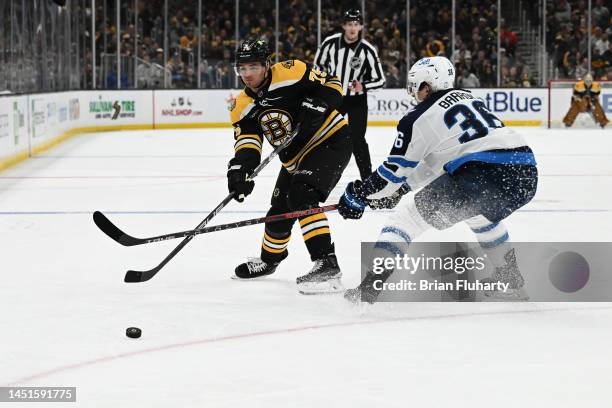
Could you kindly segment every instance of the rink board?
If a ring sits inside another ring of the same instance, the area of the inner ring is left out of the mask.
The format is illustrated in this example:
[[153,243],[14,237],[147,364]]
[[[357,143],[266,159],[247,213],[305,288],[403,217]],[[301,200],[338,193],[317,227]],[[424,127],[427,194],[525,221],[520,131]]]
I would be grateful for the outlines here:
[[[49,148],[77,134],[124,130],[203,128],[228,127],[229,112],[232,98],[238,95],[238,90],[135,90],[113,91],[81,91],[0,97],[0,171]],[[488,108],[509,126],[539,126],[546,123],[548,111],[547,88],[520,89],[474,89],[473,94],[484,101]],[[404,89],[386,89],[368,94],[368,126],[394,126],[413,105],[411,98]],[[612,112],[612,94],[608,95],[606,90],[602,94],[603,106],[607,113]]]

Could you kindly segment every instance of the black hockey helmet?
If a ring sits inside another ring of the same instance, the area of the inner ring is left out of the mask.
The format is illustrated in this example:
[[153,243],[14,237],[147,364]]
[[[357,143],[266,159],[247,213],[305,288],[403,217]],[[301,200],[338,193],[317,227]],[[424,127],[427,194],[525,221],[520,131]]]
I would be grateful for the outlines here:
[[236,68],[240,63],[255,62],[260,62],[265,65],[269,60],[271,54],[269,50],[267,42],[264,40],[247,39],[241,43],[236,53],[235,64]]
[[348,10],[343,14],[343,23],[349,22],[352,21],[356,21],[360,23],[361,24],[363,24],[363,19],[362,14],[360,10],[355,8],[352,8]]

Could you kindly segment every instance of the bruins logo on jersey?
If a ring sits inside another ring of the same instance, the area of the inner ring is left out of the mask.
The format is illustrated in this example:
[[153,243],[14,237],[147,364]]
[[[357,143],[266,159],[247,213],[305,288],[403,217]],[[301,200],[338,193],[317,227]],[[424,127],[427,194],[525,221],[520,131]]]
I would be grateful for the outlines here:
[[291,116],[286,111],[274,109],[265,111],[259,118],[260,125],[266,138],[272,145],[277,146],[282,143],[282,142],[292,130],[292,125]]

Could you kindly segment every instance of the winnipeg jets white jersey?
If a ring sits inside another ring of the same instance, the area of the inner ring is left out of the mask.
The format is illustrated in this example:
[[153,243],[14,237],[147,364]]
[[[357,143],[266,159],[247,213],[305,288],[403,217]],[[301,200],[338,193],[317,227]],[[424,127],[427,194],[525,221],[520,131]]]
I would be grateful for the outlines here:
[[474,97],[468,90],[450,89],[435,93],[406,114],[400,121],[397,127],[398,133],[389,157],[377,170],[378,174],[390,183],[382,190],[368,198],[379,198],[387,196],[406,183],[414,190],[425,186],[445,172],[452,173],[465,163],[471,161],[508,164],[526,164],[535,165],[535,159],[529,149],[515,149],[528,146],[525,139],[513,130],[505,127],[501,121],[487,109],[483,101]]

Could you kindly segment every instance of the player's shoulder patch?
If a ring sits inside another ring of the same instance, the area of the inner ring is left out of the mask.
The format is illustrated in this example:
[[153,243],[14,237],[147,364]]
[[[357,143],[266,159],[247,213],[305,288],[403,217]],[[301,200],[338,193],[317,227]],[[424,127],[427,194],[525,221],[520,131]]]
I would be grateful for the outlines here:
[[595,92],[597,92],[601,91],[601,87],[600,83],[596,82],[593,82],[592,85],[591,90]]
[[289,69],[295,65],[294,60],[288,60],[280,63],[284,68]]
[[253,99],[246,94],[243,89],[232,104],[232,108],[230,112],[230,116],[232,124],[236,123],[244,117],[254,106]]
[[272,79],[269,87],[269,91],[280,88],[285,86],[289,86],[300,81],[305,75],[308,66],[303,62],[299,60],[290,60],[282,62],[273,65],[271,69]]

